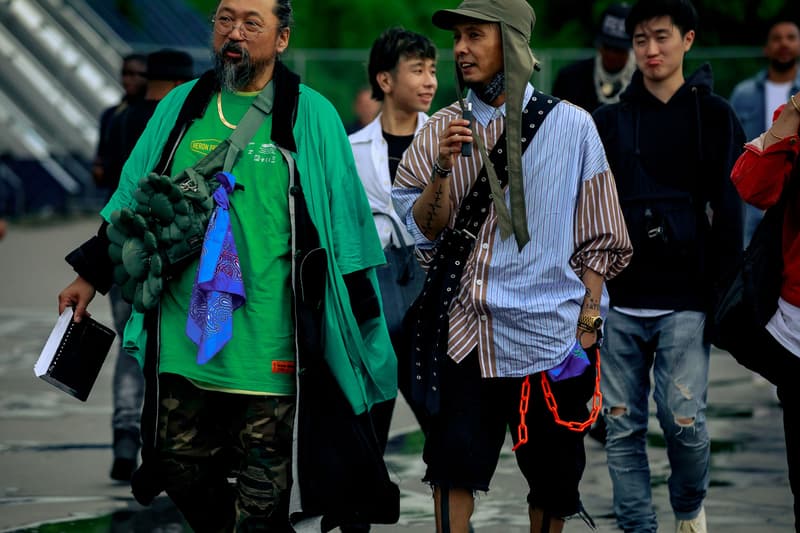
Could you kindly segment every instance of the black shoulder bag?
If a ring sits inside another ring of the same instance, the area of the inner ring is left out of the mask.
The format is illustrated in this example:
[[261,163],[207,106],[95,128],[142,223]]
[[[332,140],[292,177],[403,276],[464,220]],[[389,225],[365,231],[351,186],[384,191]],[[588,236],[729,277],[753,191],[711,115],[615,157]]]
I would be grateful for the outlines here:
[[[448,312],[452,299],[456,296],[465,264],[474,246],[478,233],[488,214],[491,202],[490,189],[485,163],[469,192],[462,201],[453,228],[445,228],[435,257],[428,271],[422,291],[405,315],[403,322],[409,344],[407,351],[410,355],[410,383],[401,383],[400,388],[416,413],[421,412],[431,416],[439,412],[439,362],[447,356],[449,327]],[[548,113],[560,100],[536,90],[522,114],[523,132],[532,132],[521,140],[523,154],[526,150]],[[505,143],[505,130],[488,156],[503,187],[507,185],[507,156],[504,151]]]
[[795,162],[793,173],[778,202],[768,209],[757,227],[740,263],[731,273],[715,306],[712,342],[716,347],[728,352],[743,366],[760,373],[769,362],[763,360],[762,354],[747,348],[749,344],[746,340],[754,337],[766,325],[777,309],[782,281],[783,262],[782,247],[782,233],[786,206],[791,196],[797,194],[800,157]]

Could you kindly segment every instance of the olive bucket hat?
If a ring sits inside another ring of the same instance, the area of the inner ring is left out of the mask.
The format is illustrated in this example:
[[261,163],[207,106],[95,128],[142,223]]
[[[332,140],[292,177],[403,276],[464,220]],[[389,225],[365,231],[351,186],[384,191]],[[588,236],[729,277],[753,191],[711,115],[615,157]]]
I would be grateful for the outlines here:
[[[511,211],[507,208],[496,174],[486,155],[481,153],[489,175],[502,240],[513,233],[520,251],[530,239],[527,226],[522,174],[522,157],[520,141],[522,133],[522,113],[524,93],[537,63],[529,45],[536,18],[533,8],[524,0],[464,0],[457,8],[440,10],[434,13],[431,21],[439,28],[450,30],[457,24],[472,20],[499,24],[502,37],[502,50],[504,62],[506,116],[506,149],[508,164],[508,176]],[[463,90],[461,77],[458,76],[460,94]]]

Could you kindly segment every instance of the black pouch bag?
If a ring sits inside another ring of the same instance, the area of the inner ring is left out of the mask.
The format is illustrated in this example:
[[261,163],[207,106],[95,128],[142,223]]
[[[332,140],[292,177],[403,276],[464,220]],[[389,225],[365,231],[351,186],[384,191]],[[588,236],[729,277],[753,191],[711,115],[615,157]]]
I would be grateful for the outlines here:
[[796,193],[796,169],[794,179],[786,186],[778,203],[768,209],[757,227],[740,263],[731,272],[715,305],[711,341],[716,347],[729,352],[740,364],[758,373],[763,373],[770,363],[762,358],[762,354],[749,348],[748,340],[754,338],[765,326],[777,309],[782,281],[783,262],[782,249],[782,234],[786,202],[789,196]]

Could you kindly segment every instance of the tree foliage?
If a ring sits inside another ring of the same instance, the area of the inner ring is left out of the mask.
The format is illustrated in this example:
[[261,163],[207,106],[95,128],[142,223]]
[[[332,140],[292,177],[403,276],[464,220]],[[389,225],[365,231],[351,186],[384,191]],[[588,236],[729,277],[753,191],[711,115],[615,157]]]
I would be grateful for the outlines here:
[[[417,0],[293,0],[293,6],[296,23],[292,36],[292,46],[302,48],[368,48],[376,36],[386,28],[397,24],[428,35],[441,47],[450,47],[450,35],[434,27],[430,21],[432,13],[438,9],[456,7],[459,0],[430,0],[422,2]],[[694,0],[700,16],[700,26],[697,43],[701,46],[749,46],[762,44],[769,22],[779,17],[800,21],[800,3],[796,0]],[[533,41],[534,48],[570,47],[574,48],[592,45],[596,23],[602,11],[615,0],[561,0],[557,1],[533,0],[531,4],[536,11],[537,21]],[[217,0],[186,0],[204,14],[212,13],[217,5]]]
[[[430,16],[438,9],[457,7],[459,0],[292,0],[295,22],[286,64],[298,71],[306,82],[322,92],[332,101],[347,122],[352,118],[351,100],[358,87],[366,83],[366,52],[376,37],[386,28],[397,25],[428,35],[440,49],[439,86],[433,110],[452,101],[455,91],[453,62],[451,57],[452,37],[450,33],[433,27]],[[800,0],[694,0],[700,19],[694,51],[688,55],[685,70],[691,72],[715,54],[702,54],[696,51],[701,48],[732,47],[757,47],[764,43],[767,29],[776,18],[800,21]],[[604,9],[617,0],[529,0],[536,12],[537,20],[531,41],[534,52],[558,49],[587,49],[593,46],[597,23]],[[733,55],[719,56],[712,61],[716,91],[727,97],[735,83],[754,73],[763,66],[762,59],[749,48],[745,58]],[[303,49],[356,49],[363,52],[363,60],[335,60],[332,55],[325,60],[299,60],[303,54],[292,53]],[[551,60],[548,77],[534,75],[534,82],[547,92],[554,72],[569,60]],[[186,0],[205,16],[214,12],[219,0]]]

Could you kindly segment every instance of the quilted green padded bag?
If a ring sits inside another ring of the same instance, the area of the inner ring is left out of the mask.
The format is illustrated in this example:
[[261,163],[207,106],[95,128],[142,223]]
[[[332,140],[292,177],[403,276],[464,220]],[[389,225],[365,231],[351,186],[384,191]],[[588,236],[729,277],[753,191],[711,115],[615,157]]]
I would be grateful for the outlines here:
[[157,306],[165,283],[186,267],[201,252],[208,222],[215,206],[213,194],[219,184],[214,177],[219,171],[230,172],[241,153],[256,133],[268,111],[268,97],[263,90],[256,98],[230,137],[218,145],[215,149],[193,166],[183,170],[173,177],[153,172],[140,180],[134,194],[135,208],[124,208],[112,212],[107,232],[110,241],[109,255],[114,266],[113,280],[120,287],[122,297],[133,305],[137,311],[144,312]]

